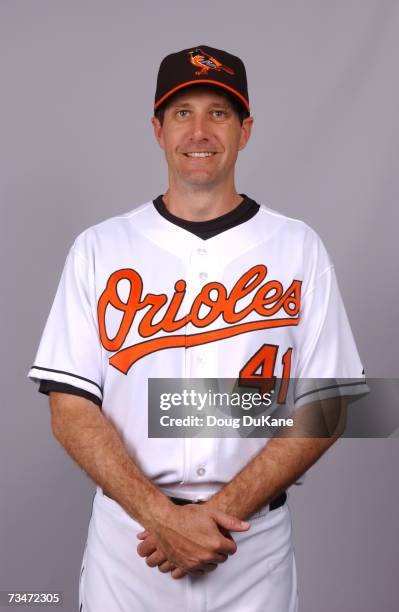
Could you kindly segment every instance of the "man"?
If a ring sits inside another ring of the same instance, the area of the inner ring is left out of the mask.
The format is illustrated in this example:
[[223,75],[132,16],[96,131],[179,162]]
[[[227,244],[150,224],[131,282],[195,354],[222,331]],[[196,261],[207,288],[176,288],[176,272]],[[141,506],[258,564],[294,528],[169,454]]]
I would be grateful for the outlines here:
[[334,268],[319,237],[306,224],[282,215],[235,191],[235,165],[238,154],[249,142],[252,128],[245,70],[242,60],[224,51],[201,45],[172,54],[163,59],[159,70],[152,124],[168,165],[168,188],[163,196],[81,232],[70,251],[30,376],[50,398],[53,433],[62,445],[98,485],[81,569],[80,610],[86,612],[142,611],[285,612],[297,611],[297,580],[286,492],[343,432],[343,418],[327,437],[157,438],[148,436],[148,379],[180,379],[241,378],[259,385],[280,378],[355,378],[351,383],[335,382],[301,394],[296,405],[324,400],[325,409],[334,411],[339,397],[360,395],[364,390],[364,374],[336,282]]

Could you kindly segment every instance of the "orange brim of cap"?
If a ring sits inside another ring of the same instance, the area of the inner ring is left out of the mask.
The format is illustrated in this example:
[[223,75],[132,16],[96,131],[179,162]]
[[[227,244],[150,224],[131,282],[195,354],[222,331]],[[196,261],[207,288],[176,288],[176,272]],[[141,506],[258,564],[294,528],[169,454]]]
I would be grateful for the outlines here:
[[170,90],[165,94],[156,102],[154,106],[155,111],[163,102],[177,91],[188,86],[200,83],[210,84],[218,86],[225,89],[237,97],[242,102],[249,113],[250,113],[250,109],[248,101],[238,92],[233,88],[229,86],[218,81],[207,79],[198,79],[196,80],[188,81],[179,85],[175,87]]

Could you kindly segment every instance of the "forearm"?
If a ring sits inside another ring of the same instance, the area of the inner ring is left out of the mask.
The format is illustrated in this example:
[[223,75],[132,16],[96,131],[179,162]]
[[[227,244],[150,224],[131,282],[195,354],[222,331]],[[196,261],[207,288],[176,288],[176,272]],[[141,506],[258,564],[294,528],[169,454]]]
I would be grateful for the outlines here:
[[[294,427],[284,433],[289,437],[278,437],[270,439],[263,450],[220,491],[207,502],[225,512],[230,513],[241,519],[245,519],[270,501],[280,493],[294,483],[305,471],[310,468],[337,439],[345,429],[347,400],[343,398],[334,398],[310,404],[299,411],[294,420]],[[325,437],[308,437],[313,434]]]
[[227,513],[231,514],[241,519],[246,519],[296,481],[332,444],[334,440],[323,438],[319,439],[305,438],[273,438],[259,454],[220,491],[211,498],[208,503]]
[[52,422],[54,435],[68,453],[93,480],[124,508],[126,512],[147,529],[153,529],[172,503],[142,472],[129,454],[114,426],[92,402],[75,396],[52,392],[50,399],[53,413]]

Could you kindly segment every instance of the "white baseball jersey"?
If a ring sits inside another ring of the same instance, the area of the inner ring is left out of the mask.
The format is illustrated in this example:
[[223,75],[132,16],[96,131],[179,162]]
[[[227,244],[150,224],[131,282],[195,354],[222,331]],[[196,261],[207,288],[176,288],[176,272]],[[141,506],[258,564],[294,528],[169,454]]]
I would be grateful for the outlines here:
[[333,265],[320,237],[307,225],[263,206],[249,219],[205,240],[167,218],[150,201],[127,213],[109,219],[82,232],[71,247],[33,366],[27,375],[34,381],[56,381],[81,390],[100,404],[104,414],[117,428],[129,452],[146,475],[167,494],[190,498],[207,498],[235,476],[269,440],[262,438],[148,438],[147,378],[230,378],[258,376],[277,377],[357,379],[357,383],[326,390],[326,394],[358,395],[366,391],[364,373],[340,294]]
[[[304,223],[258,205],[246,196],[236,210],[213,221],[189,224],[167,212],[161,197],[88,229],[77,237],[68,255],[56,296],[29,377],[40,384],[41,391],[57,390],[84,395],[100,405],[105,415],[116,427],[132,457],[148,477],[167,494],[194,500],[208,498],[234,477],[267,443],[269,438],[148,438],[147,382],[149,378],[253,378],[257,383],[263,378],[329,379],[314,392],[305,390],[297,404],[338,394],[358,396],[367,388],[361,364],[340,295],[332,263],[318,235]],[[167,612],[277,612],[298,612],[297,577],[288,504],[270,511],[268,504],[250,518],[251,530],[233,535],[238,551],[212,573],[175,580],[151,567],[136,553],[137,535],[143,527],[97,487],[81,569],[79,587],[79,612],[163,610]]]

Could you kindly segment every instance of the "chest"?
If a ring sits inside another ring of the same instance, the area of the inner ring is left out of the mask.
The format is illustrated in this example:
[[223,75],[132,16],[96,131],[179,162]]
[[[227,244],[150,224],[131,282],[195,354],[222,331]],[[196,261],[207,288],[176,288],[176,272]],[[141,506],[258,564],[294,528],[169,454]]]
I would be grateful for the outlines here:
[[[115,257],[96,279],[96,310],[100,339],[110,366],[125,374],[139,368],[139,363],[154,371],[157,363],[176,363],[176,375],[235,377],[241,374],[256,376],[260,372],[264,375],[279,376],[291,370],[297,351],[297,329],[300,324],[302,286],[304,273],[302,263],[292,253],[260,246],[248,249],[237,257],[234,251],[226,252],[203,243],[182,254],[163,252],[146,259],[142,256]],[[183,362],[183,374],[180,366]]]

